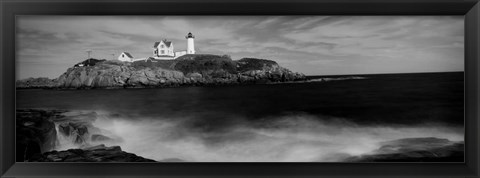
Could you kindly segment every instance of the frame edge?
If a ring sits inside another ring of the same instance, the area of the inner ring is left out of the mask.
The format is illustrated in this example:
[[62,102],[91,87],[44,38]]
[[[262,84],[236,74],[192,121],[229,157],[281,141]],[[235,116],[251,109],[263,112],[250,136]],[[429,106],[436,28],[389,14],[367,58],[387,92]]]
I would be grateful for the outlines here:
[[[480,55],[479,51],[480,43],[480,3],[477,2],[465,15],[465,26],[465,36],[470,37],[465,39],[465,58],[471,60],[465,60],[466,83],[465,92],[471,94],[471,99],[465,98],[465,103],[471,103],[470,108],[464,117],[470,116],[477,119],[473,121],[466,120],[464,125],[470,125],[468,132],[473,136],[467,136],[467,129],[465,135],[467,153],[472,152],[475,154],[466,158],[466,164],[471,172],[469,173],[468,177],[473,176],[478,178],[480,167],[480,159],[478,138],[480,138],[480,133],[477,128],[480,128],[479,115],[480,92],[479,88],[480,74],[480,61],[479,63]],[[1,104],[0,113],[0,159],[0,178],[5,174],[10,175],[16,175],[8,169],[14,167],[15,162],[8,162],[12,160],[5,159],[5,156],[9,157],[6,147],[10,147],[11,141],[5,138],[10,136],[12,129],[7,128],[8,123],[3,120],[10,117],[3,108],[10,104],[8,95],[11,89],[4,90],[12,83],[12,78],[8,79],[9,75],[15,74],[13,67],[9,69],[10,65],[4,61],[11,60],[7,49],[15,49],[14,42],[8,41],[16,37],[8,37],[3,28],[15,28],[9,27],[6,23],[10,17],[14,16],[15,12],[4,7],[8,2],[0,0],[0,19],[3,19],[0,23],[1,30],[0,37],[0,53],[2,58],[0,61],[0,88],[1,86],[0,99]],[[468,144],[468,142],[477,144]],[[467,68],[472,69],[467,71]]]
[[466,157],[466,164],[476,177],[479,177],[480,164],[479,143],[471,144],[477,142],[480,137],[480,130],[479,132],[480,124],[479,120],[480,118],[480,89],[479,85],[480,79],[480,72],[478,71],[480,68],[480,54],[479,50],[480,42],[480,2],[477,2],[467,13],[465,16],[465,55],[466,59],[465,62],[466,80],[465,91],[470,97],[465,98],[466,102],[464,103],[468,104],[466,115],[470,118],[474,118],[476,119],[465,120],[466,129],[465,134],[466,153],[472,153],[472,155]]

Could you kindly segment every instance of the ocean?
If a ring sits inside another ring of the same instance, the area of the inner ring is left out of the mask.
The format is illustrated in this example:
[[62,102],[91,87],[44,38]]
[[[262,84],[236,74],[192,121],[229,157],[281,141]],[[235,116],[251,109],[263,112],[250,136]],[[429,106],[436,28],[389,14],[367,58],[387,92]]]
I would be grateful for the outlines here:
[[[383,142],[396,139],[429,137],[442,138],[454,141],[464,141],[464,72],[447,72],[441,73],[387,74],[331,76],[309,76],[309,81],[303,82],[247,85],[134,89],[50,90],[33,89],[16,90],[16,108],[60,109],[72,111],[95,112],[98,116],[94,125],[102,130],[102,134],[119,139],[119,141],[106,144],[122,146],[122,150],[159,161],[166,160],[176,160],[202,162],[303,162],[307,161],[334,162],[349,156],[356,156],[369,153],[379,148]],[[65,150],[73,145],[60,147]]]

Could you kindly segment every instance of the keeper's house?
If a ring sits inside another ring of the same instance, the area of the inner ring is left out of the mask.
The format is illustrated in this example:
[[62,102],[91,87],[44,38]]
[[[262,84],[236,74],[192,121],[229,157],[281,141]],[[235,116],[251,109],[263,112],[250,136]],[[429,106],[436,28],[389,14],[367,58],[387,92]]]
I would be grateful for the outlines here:
[[147,57],[134,59],[132,55],[127,52],[123,52],[118,58],[118,60],[126,62],[131,62],[150,59],[165,60],[172,60],[184,55],[189,54],[195,54],[194,40],[195,36],[190,32],[185,37],[187,40],[187,50],[185,51],[180,51],[174,52],[174,47],[173,42],[166,39],[154,43],[152,53],[154,54],[150,57]]

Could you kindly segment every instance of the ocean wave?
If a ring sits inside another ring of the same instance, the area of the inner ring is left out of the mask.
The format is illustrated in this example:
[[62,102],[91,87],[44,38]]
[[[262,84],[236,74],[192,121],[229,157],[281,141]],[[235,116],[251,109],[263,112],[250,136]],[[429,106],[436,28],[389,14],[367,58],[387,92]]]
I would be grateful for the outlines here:
[[358,156],[371,153],[378,149],[387,141],[408,138],[422,138],[426,137],[443,138],[452,141],[463,141],[463,128],[456,128],[438,125],[402,126],[359,125],[340,119],[326,120],[317,116],[301,115],[289,115],[252,122],[240,121],[226,129],[212,129],[212,124],[204,123],[200,124],[196,123],[195,119],[187,117],[179,118],[144,118],[132,120],[128,118],[114,117],[98,119],[92,124],[96,127],[101,128],[121,138],[123,142],[113,143],[121,146],[125,151],[134,153],[140,156],[161,161],[177,160],[199,162],[334,162],[343,161],[346,157]]

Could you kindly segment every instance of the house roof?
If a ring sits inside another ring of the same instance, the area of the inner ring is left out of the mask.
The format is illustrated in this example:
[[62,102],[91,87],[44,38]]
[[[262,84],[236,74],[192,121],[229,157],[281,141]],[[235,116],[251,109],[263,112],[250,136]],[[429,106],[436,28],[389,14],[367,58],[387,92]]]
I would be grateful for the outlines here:
[[130,53],[126,52],[122,52],[126,55],[128,56],[126,57],[133,58],[133,57]]
[[[167,41],[166,39],[160,41],[162,42],[168,47],[170,47],[172,43],[171,41]],[[157,48],[160,43],[161,42],[155,42],[153,47],[156,48]]]
[[156,48],[157,48],[160,43],[161,42],[155,42],[153,47]]
[[168,48],[169,47],[170,47],[172,42],[171,41],[163,40],[162,40]]

